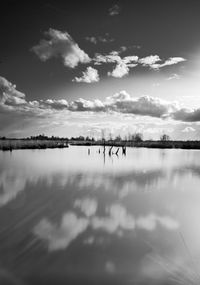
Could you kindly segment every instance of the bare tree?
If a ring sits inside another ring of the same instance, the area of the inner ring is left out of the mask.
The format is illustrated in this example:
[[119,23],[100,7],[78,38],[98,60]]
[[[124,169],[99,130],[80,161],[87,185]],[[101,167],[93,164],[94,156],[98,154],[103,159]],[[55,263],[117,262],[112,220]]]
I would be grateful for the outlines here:
[[164,141],[169,141],[170,139],[169,135],[165,134],[162,134],[160,138],[160,141],[166,142]]

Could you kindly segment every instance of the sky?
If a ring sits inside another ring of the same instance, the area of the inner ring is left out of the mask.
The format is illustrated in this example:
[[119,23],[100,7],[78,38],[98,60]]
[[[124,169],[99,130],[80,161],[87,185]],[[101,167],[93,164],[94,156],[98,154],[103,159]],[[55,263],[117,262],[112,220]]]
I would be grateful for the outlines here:
[[106,137],[125,136],[139,132],[143,134],[144,139],[159,139],[162,134],[166,133],[173,139],[189,140],[200,139],[200,35],[199,31],[200,21],[200,2],[196,0],[185,1],[181,0],[101,0],[72,1],[46,0],[42,1],[2,0],[1,5],[0,32],[1,36],[0,53],[0,136],[14,137],[18,138],[41,134],[69,137],[83,135],[98,138],[104,133]]

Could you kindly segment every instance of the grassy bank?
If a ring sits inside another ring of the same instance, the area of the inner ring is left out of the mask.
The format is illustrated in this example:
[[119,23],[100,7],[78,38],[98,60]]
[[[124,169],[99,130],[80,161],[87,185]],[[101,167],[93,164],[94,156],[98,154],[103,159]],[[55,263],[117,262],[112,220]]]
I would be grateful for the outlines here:
[[0,139],[0,150],[7,151],[11,151],[15,149],[37,149],[56,148],[61,148],[68,147],[68,143],[64,141],[56,140],[44,140],[18,139]]
[[200,149],[200,141],[143,141],[138,142],[130,141],[105,141],[105,142],[101,140],[97,141],[89,141],[83,140],[85,141],[59,140],[60,139],[54,140],[50,140],[20,139],[0,139],[0,150],[7,151],[11,151],[15,149],[36,149],[59,148],[63,148],[68,147],[68,143],[72,145],[87,146],[97,145],[100,146],[112,146],[121,147],[125,146],[130,147],[134,147],[157,148],[161,148],[159,149],[168,148],[192,149]]
[[132,147],[136,147],[155,148],[161,148],[159,149],[167,148],[171,148],[190,149],[200,149],[200,141],[150,141],[146,140],[148,141],[133,142],[135,141],[122,141],[118,142],[114,141],[105,141],[107,142],[97,141],[93,142],[89,141],[74,141],[70,143],[73,145],[87,145],[85,146],[95,145],[104,146],[102,145],[111,146],[121,147],[123,146]]

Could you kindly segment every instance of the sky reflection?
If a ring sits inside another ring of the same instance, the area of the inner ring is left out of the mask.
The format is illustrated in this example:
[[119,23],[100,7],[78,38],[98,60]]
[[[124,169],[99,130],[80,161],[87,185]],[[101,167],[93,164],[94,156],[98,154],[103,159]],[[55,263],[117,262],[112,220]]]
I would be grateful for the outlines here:
[[[0,158],[4,163],[0,165],[0,254],[2,258],[2,269],[20,277],[25,284],[55,284],[52,280],[60,284],[65,284],[69,279],[72,284],[79,284],[84,279],[87,284],[99,284],[96,280],[101,280],[103,284],[117,284],[121,281],[125,284],[198,284],[198,271],[200,267],[200,228],[199,223],[200,209],[199,205],[200,195],[199,191],[200,179],[199,165],[200,152],[196,151],[173,150],[127,149],[127,157],[121,156],[115,157],[111,161],[107,156],[105,164],[101,153],[94,146],[89,156],[86,147],[72,147],[66,150],[14,151],[11,155],[7,153],[0,153]],[[77,271],[79,277],[75,278]]]

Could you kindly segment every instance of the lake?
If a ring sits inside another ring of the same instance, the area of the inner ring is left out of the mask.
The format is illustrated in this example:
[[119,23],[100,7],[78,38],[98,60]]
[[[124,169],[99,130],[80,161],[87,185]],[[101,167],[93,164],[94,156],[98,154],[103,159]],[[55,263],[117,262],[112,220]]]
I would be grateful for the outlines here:
[[25,285],[46,284],[50,285],[83,284],[102,284],[116,285],[137,284],[141,285],[148,284],[200,284],[200,151],[196,150],[128,148],[125,156],[120,149],[118,156],[114,154],[109,156],[107,147],[104,156],[102,147],[71,146],[65,149],[27,150],[16,150],[12,152],[0,152],[0,284],[14,284]]

